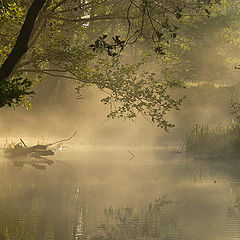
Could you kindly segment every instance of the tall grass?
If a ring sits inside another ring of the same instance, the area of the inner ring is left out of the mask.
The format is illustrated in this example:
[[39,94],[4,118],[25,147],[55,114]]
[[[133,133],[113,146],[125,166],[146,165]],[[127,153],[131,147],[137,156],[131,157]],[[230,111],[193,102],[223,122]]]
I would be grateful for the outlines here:
[[188,155],[206,156],[229,157],[240,157],[240,123],[236,122],[226,125],[219,125],[211,127],[207,124],[196,123],[186,134],[185,139],[185,150]]

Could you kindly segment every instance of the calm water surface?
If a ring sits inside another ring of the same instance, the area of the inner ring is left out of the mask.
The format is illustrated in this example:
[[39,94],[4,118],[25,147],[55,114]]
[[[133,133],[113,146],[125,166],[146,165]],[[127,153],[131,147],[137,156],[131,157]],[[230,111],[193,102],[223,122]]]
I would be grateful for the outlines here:
[[190,240],[198,240],[240,239],[240,164],[236,161],[214,161],[186,159],[182,154],[175,153],[172,149],[130,149],[124,148],[106,149],[102,148],[86,149],[85,148],[58,153],[54,157],[55,163],[47,166],[46,170],[38,169],[26,163],[19,164],[3,157],[0,160],[0,240],[81,240],[87,239],[126,240],[131,239],[152,240],[156,239],[167,240],[173,239]]

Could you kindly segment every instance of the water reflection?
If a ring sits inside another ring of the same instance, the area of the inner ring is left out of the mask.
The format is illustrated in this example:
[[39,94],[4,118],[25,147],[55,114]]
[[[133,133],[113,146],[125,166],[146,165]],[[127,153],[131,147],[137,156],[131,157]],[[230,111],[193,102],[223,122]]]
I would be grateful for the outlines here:
[[21,157],[23,158],[20,157],[16,158],[9,158],[13,164],[13,165],[19,169],[23,168],[25,165],[29,165],[37,169],[46,170],[47,168],[47,166],[51,165],[55,162],[54,161],[43,157],[33,158]]
[[50,165],[54,163],[54,161],[47,158],[45,157],[54,155],[54,152],[50,149],[48,149],[48,145],[42,145],[38,144],[30,147],[27,146],[21,138],[21,143],[18,143],[12,146],[11,144],[5,148],[4,149],[3,148],[5,157],[12,161],[12,162],[16,168],[20,169],[24,167],[24,165],[29,165],[37,169],[40,169],[45,170],[47,165]]
[[176,239],[180,237],[182,230],[181,224],[177,215],[179,211],[176,205],[173,204],[173,201],[167,199],[166,194],[161,198],[157,199],[146,207],[139,210],[136,210],[134,206],[129,205],[124,207],[114,209],[110,207],[104,210],[106,220],[97,227],[102,230],[102,231],[95,236],[91,238],[92,240],[109,239],[117,239],[115,240],[125,239]]
[[[98,240],[102,239],[109,240],[139,240],[164,240],[169,239],[190,240],[207,239],[211,240],[240,238],[240,201],[239,166],[237,162],[231,163],[191,160],[177,154],[170,154],[153,151],[133,151],[136,157],[129,162],[129,153],[125,150],[112,152],[101,151],[97,152],[81,151],[60,153],[55,156],[64,164],[56,164],[45,171],[37,171],[33,163],[26,160],[12,159],[13,165],[9,160],[1,159],[0,164],[0,239],[13,240]],[[48,162],[44,159],[39,165],[48,167]],[[20,165],[21,171],[17,171]],[[65,166],[69,164],[72,168]]]

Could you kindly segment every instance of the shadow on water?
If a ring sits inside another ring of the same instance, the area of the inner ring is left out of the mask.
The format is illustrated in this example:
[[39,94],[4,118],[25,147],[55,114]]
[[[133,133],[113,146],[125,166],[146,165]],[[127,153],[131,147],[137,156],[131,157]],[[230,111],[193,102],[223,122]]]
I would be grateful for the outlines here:
[[211,239],[211,240],[240,238],[240,163],[232,161],[228,162],[186,159],[183,155],[171,151],[141,150],[130,150],[136,156],[131,160],[127,149],[111,151],[102,150],[66,152],[57,154],[56,158],[61,162],[71,165],[72,169],[62,164],[55,164],[46,171],[39,171],[35,164],[48,167],[48,161],[32,163],[31,160],[21,159],[1,159],[0,170],[0,240],[86,240],[164,240],[168,239],[193,240]]
[[47,166],[51,165],[55,162],[54,161],[43,157],[39,158],[33,158],[35,159],[29,158],[22,158],[18,157],[20,158],[12,158],[10,159],[14,166],[18,168],[19,169],[23,168],[25,165],[29,165],[37,169],[46,170],[47,168]]

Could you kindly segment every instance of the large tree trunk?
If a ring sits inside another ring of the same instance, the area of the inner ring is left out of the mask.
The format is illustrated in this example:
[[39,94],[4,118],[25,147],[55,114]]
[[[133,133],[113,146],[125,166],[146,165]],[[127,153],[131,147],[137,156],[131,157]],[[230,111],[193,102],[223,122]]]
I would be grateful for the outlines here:
[[11,52],[0,68],[0,81],[2,81],[10,76],[14,68],[18,62],[22,57],[28,50],[28,45],[29,41],[34,25],[39,13],[46,1],[47,0],[34,0],[28,11],[23,25],[21,29],[16,42]]

